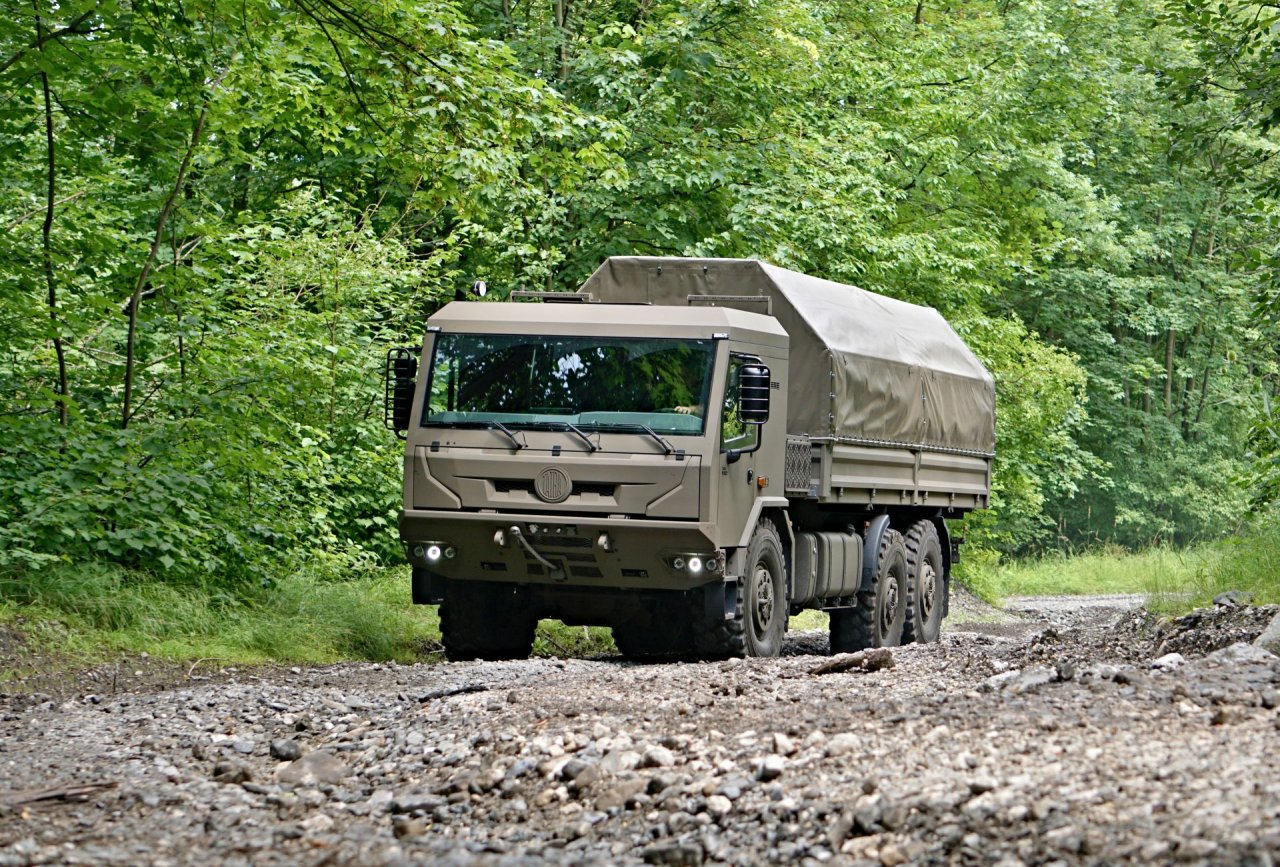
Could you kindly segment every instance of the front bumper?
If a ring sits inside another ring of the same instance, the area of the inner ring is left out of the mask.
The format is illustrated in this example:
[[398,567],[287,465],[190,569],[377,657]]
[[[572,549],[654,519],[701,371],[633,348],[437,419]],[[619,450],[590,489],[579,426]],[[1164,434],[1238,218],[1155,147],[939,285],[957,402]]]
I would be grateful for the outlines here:
[[[529,513],[467,512],[411,509],[402,511],[400,534],[412,565],[451,580],[480,580],[582,587],[685,590],[723,579],[725,556],[714,547],[714,526],[698,522]],[[718,562],[715,570],[689,571],[688,560],[693,555]],[[514,537],[510,527],[516,526],[538,556],[533,556]],[[453,557],[439,556],[429,561],[426,554],[433,545],[445,553],[451,546]],[[682,559],[686,568],[672,567]]]

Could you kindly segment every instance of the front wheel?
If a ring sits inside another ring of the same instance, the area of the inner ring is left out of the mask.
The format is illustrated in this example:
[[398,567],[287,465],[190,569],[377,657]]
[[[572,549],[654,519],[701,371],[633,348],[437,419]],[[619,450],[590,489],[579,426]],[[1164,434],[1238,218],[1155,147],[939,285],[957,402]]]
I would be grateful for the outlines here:
[[743,589],[744,650],[748,656],[776,656],[780,653],[786,626],[788,603],[786,593],[782,548],[772,522],[762,521],[753,535],[748,551],[747,562],[748,566]]

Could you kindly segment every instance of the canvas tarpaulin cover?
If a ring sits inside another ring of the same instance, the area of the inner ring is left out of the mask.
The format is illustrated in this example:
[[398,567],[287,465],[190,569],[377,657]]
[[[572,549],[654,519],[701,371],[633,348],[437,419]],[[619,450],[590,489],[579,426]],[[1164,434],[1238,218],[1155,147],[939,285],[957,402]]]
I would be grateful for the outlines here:
[[756,260],[643,257],[612,257],[603,263],[579,290],[601,301],[687,306],[706,296],[722,296],[722,303],[765,314],[767,307],[790,336],[790,382],[788,386],[788,432],[844,441],[992,454],[994,447],[994,384],[991,375],[937,311],[842,284],[783,269]]

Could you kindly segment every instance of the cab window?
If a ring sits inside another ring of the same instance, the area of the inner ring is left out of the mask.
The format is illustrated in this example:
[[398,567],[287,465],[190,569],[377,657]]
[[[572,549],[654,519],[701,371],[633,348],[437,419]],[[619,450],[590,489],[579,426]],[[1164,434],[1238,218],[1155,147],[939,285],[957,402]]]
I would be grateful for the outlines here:
[[756,444],[758,435],[758,426],[742,422],[739,415],[739,405],[741,373],[742,369],[750,361],[736,356],[731,357],[728,372],[728,377],[722,411],[722,427],[721,444],[722,450],[753,448]]

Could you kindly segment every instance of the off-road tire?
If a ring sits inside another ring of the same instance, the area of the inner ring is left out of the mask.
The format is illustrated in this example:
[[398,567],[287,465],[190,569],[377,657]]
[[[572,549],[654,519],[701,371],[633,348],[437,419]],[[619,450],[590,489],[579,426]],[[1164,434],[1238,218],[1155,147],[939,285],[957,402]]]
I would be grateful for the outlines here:
[[935,525],[931,520],[922,520],[911,526],[905,537],[908,576],[907,597],[902,640],[904,644],[915,642],[928,643],[937,641],[940,633],[947,589],[941,541]]
[[784,556],[776,528],[771,521],[764,519],[757,525],[747,549],[745,561],[747,566],[739,588],[737,610],[732,618],[698,618],[694,642],[699,655],[705,658],[719,658],[753,656],[767,657],[779,655],[785,634],[789,604],[786,592]]
[[532,650],[537,619],[528,608],[524,595],[516,585],[492,582],[450,580],[445,584],[443,601],[440,608],[441,632],[446,656],[450,661],[479,660],[505,660],[527,658]]
[[872,591],[858,593],[856,607],[831,610],[830,615],[830,644],[832,653],[843,653],[877,647],[896,647],[902,642],[906,608],[907,582],[907,563],[905,546],[902,534],[889,528],[883,535],[877,556],[877,566]]

